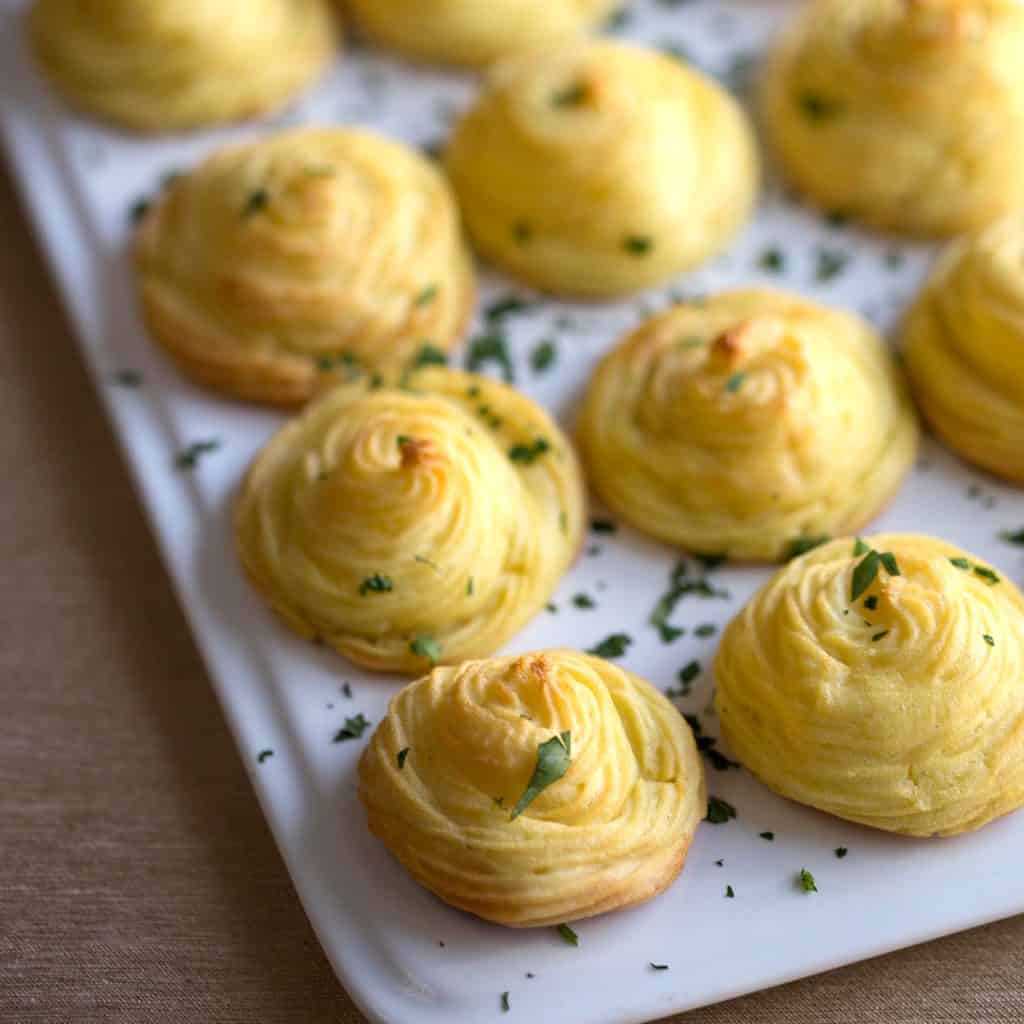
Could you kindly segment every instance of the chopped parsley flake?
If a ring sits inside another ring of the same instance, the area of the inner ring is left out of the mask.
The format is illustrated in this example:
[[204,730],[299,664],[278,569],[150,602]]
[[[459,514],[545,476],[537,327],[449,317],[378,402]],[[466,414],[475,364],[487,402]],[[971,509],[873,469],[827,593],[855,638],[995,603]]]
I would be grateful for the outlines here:
[[605,534],[613,534],[617,532],[617,527],[616,523],[608,519],[595,519],[591,519],[590,527],[593,532]]
[[962,570],[969,570],[971,566],[970,561],[966,558],[962,557],[950,558],[950,563],[955,567]]
[[890,630],[887,629],[876,633],[872,635],[871,640],[873,642],[878,642],[890,633]]
[[983,634],[983,641],[990,646],[995,647],[995,641],[993,636],[989,634]]
[[794,538],[787,545],[783,555],[783,560],[787,562],[799,557],[831,540],[830,536],[826,534],[819,534]]
[[514,383],[515,377],[513,365],[505,337],[499,333],[489,333],[479,336],[471,341],[466,358],[466,369],[472,372],[477,372],[484,366],[491,363],[497,364],[506,383]]
[[577,594],[572,598],[572,602],[575,607],[582,609],[592,609],[596,607],[596,602],[588,595],[582,592]]
[[532,308],[533,304],[521,298],[514,296],[508,296],[492,303],[485,309],[484,316],[488,323],[497,324],[508,316],[525,312]]
[[608,636],[599,643],[585,652],[589,654],[608,659],[619,657],[625,654],[626,650],[632,643],[632,637],[623,633],[617,633]]
[[759,833],[760,838],[761,838],[767,841],[774,841],[775,835],[773,831],[766,831]]
[[846,857],[848,853],[848,849],[845,847],[840,846],[840,847],[835,848],[834,853],[837,859],[842,859]]
[[510,819],[514,820],[549,786],[563,777],[570,766],[571,748],[571,731],[565,731],[538,745],[536,766],[526,789],[511,812]]
[[691,683],[700,674],[701,666],[699,662],[695,660],[690,662],[679,671],[678,675],[679,681],[685,685]]
[[704,638],[714,635],[717,631],[717,626],[710,623],[706,623],[697,626],[694,632],[697,637]]
[[246,200],[243,210],[243,216],[248,218],[259,212],[263,211],[267,207],[269,200],[269,193],[264,189],[257,189],[250,193]]
[[1024,546],[1024,529],[1016,531],[1004,531],[999,534],[1000,539],[1011,544]]
[[856,540],[853,551],[853,556],[856,557],[865,554],[871,550],[864,540],[858,537]]
[[664,971],[669,970],[669,964],[662,964],[653,962],[649,962],[650,968],[656,971]]
[[221,441],[217,439],[210,439],[191,443],[176,455],[174,461],[175,468],[179,470],[190,470],[195,468],[202,457],[217,450],[221,447]]
[[427,659],[431,665],[436,665],[441,655],[441,645],[434,637],[428,634],[419,634],[410,643],[410,648],[411,653]]
[[530,355],[530,364],[535,373],[544,372],[557,361],[557,349],[554,341],[545,338],[535,346]]
[[410,748],[407,747],[400,750],[397,754],[397,765],[399,770],[403,770]]
[[849,254],[838,250],[821,247],[816,251],[814,278],[819,283],[824,283],[833,280],[845,269],[850,259]]
[[763,250],[759,256],[757,262],[758,267],[762,270],[774,273],[780,273],[784,271],[786,262],[784,253],[777,247],[772,246]]
[[817,92],[806,90],[799,94],[797,101],[799,108],[808,119],[819,122],[838,115],[844,112],[845,106],[842,102],[830,99]]
[[576,932],[567,924],[564,923],[557,926],[558,933],[567,944],[575,947],[579,947],[579,938]]
[[574,82],[566,87],[553,93],[551,99],[552,105],[559,108],[580,106],[585,100],[587,92],[585,84],[581,82]]
[[731,375],[726,381],[725,388],[727,392],[735,394],[742,388],[747,376],[746,372],[738,372]]
[[131,206],[129,210],[129,221],[133,224],[137,224],[141,221],[148,211],[152,204],[150,199],[146,197],[139,197]]
[[377,574],[363,580],[359,587],[359,592],[360,596],[365,596],[370,593],[378,593],[391,592],[393,589],[393,580],[388,576]]
[[993,569],[982,566],[974,565],[973,570],[974,574],[985,580],[991,585],[995,585],[1001,582],[1001,578]]
[[501,993],[500,1001],[501,999],[501,1008],[502,1012],[509,1012],[510,1009],[509,994],[508,990]]
[[654,242],[650,237],[644,236],[627,236],[623,242],[623,248],[632,255],[637,256],[646,256],[651,252],[654,246]]
[[[726,599],[730,596],[727,591],[715,588],[706,578],[689,579],[688,567],[685,560],[680,560],[672,571],[668,588],[657,602],[648,619],[650,625],[658,630],[664,643],[671,643],[683,634],[683,629],[669,625],[668,621],[680,600],[691,594],[703,598],[719,598]],[[715,566],[720,556],[698,556],[709,570]]]
[[797,878],[797,883],[803,892],[807,893],[818,892],[813,874],[804,868],[801,868]]
[[735,898],[735,893],[732,885],[727,885],[725,891],[725,898]]
[[885,568],[886,572],[891,576],[897,576],[901,574],[895,555],[891,552],[880,553],[870,548],[858,539],[854,554],[857,555],[861,546],[868,549],[853,571],[851,590],[851,601],[855,601],[867,591],[877,576],[880,566]]
[[529,444],[520,443],[513,446],[508,453],[510,460],[517,463],[532,464],[538,458],[548,452],[551,447],[550,442],[544,438],[538,438]]
[[470,576],[467,581],[466,590],[466,596],[472,596],[474,592],[474,577]]
[[257,755],[257,763],[262,764],[274,755],[274,751],[271,749],[263,749]]
[[413,362],[413,368],[419,368],[431,365],[447,365],[447,356],[444,351],[437,346],[431,343],[424,343],[419,350]]
[[439,288],[437,284],[431,284],[418,293],[414,300],[414,306],[420,307],[431,303],[438,296]]
[[736,818],[737,814],[735,808],[725,800],[711,795],[708,799],[707,812],[705,820],[712,824],[722,824],[727,822],[732,819]]
[[360,738],[370,725],[370,723],[361,712],[355,716],[346,718],[344,725],[334,736],[332,742],[337,743],[349,740]]

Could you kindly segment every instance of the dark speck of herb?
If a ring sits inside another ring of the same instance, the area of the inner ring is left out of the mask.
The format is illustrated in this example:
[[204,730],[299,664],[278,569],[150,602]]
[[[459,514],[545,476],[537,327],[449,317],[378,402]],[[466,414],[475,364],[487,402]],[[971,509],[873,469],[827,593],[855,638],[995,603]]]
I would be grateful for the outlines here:
[[428,634],[420,634],[413,639],[410,644],[410,648],[411,653],[427,659],[431,665],[436,665],[441,655],[441,646],[437,640],[432,636]]
[[248,218],[263,210],[267,207],[269,200],[269,193],[264,189],[257,189],[250,193],[246,200],[243,210],[243,216]]
[[813,874],[805,868],[801,868],[797,878],[797,884],[804,893],[813,893],[818,891]]
[[767,841],[774,841],[775,835],[773,831],[766,831],[759,833],[760,838],[761,838]]
[[176,455],[174,461],[175,468],[179,470],[190,470],[195,469],[202,457],[215,451],[221,447],[221,440],[211,439],[191,443]]
[[406,747],[399,751],[397,755],[397,765],[399,770],[403,770],[410,748]]
[[656,971],[664,971],[669,970],[669,965],[652,962],[649,962],[650,968]]
[[726,886],[725,894],[724,894],[726,898],[735,898],[735,893],[733,888],[730,884]]
[[633,641],[631,636],[622,632],[610,635],[593,647],[587,650],[588,654],[608,659],[612,659],[624,655]]
[[834,853],[837,859],[842,859],[846,857],[848,853],[848,849],[845,847],[840,846],[840,847],[835,848]]
[[705,820],[712,824],[722,824],[727,822],[737,816],[735,808],[731,804],[724,800],[714,796],[708,798],[707,812]]
[[640,257],[648,255],[652,250],[654,246],[653,240],[649,237],[645,236],[627,236],[623,242],[623,247],[629,254]]
[[127,369],[114,372],[111,376],[111,382],[118,386],[129,388],[137,388],[142,384],[143,378],[141,372],[134,370]]
[[549,339],[544,339],[535,346],[530,355],[530,364],[534,372],[541,373],[550,368],[557,360],[557,349],[555,343]]
[[257,756],[257,763],[262,764],[274,755],[274,751],[270,749],[264,749],[259,752]]
[[579,938],[576,932],[567,924],[564,923],[557,926],[558,933],[567,944],[575,947],[579,947]]
[[334,736],[332,742],[337,743],[349,740],[360,738],[370,725],[370,723],[361,712],[355,716],[346,718],[344,725]]
[[509,994],[508,990],[501,993],[501,1006],[502,1012],[509,1012],[510,1009]]

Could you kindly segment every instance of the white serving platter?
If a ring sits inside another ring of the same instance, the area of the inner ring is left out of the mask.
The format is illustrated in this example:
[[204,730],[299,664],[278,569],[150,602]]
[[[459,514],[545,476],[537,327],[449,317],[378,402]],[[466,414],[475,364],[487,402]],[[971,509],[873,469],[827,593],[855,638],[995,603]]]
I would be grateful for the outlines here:
[[[355,785],[356,761],[367,739],[331,742],[347,717],[361,712],[375,724],[402,680],[371,676],[289,634],[246,586],[233,556],[227,509],[249,458],[284,418],[210,397],[192,387],[148,344],[138,318],[127,251],[131,206],[168,172],[186,167],[224,141],[315,120],[369,125],[415,144],[434,143],[476,88],[472,77],[414,67],[370,50],[351,48],[316,88],[280,118],[227,130],[151,140],[125,136],[72,116],[39,80],[26,47],[21,0],[0,0],[0,124],[13,169],[75,326],[84,356],[113,424],[248,771],[310,919],[340,979],[369,1019],[404,1024],[502,1019],[501,993],[509,992],[509,1016],[537,1024],[630,1024],[728,998],[1024,911],[1024,814],[1012,815],[970,836],[933,842],[895,838],[847,824],[777,798],[743,772],[709,770],[709,791],[735,804],[739,817],[723,826],[702,825],[681,878],[663,896],[643,907],[579,923],[580,947],[570,947],[551,929],[511,932],[454,911],[417,886],[366,831]],[[634,640],[620,663],[668,689],[683,666],[696,659],[705,667],[678,705],[714,733],[709,663],[718,639],[694,635],[699,624],[722,626],[770,571],[721,567],[712,576],[730,600],[683,600],[673,617],[688,633],[667,646],[646,621],[677,558],[672,551],[621,527],[614,535],[595,533],[554,600],[559,612],[541,614],[508,648],[516,652],[554,645],[589,647],[610,633],[627,632]],[[816,216],[770,182],[756,221],[715,264],[674,283],[687,294],[745,283],[779,284],[861,312],[888,330],[914,291],[932,252],[890,243]],[[915,472],[875,529],[935,532],[966,547],[1022,583],[1023,553],[998,539],[999,530],[1024,528],[1024,494],[972,470],[929,440]],[[503,320],[520,386],[567,421],[591,365],[625,328],[668,301],[671,288],[625,303],[592,306],[545,300]],[[680,50],[713,74],[736,80],[794,4],[759,0],[639,0],[619,34]],[[221,441],[193,472],[176,471],[173,456],[195,440]],[[558,362],[543,374],[532,370],[529,353],[545,337],[557,340]],[[484,282],[483,306],[508,294],[536,298],[491,274]],[[22,325],[22,338],[46,360],[50,341]],[[805,895],[794,882],[801,867],[814,872],[819,892]],[[127,369],[142,374],[140,387],[122,387],[114,375]],[[571,600],[578,592],[592,596],[598,607],[581,610]],[[777,247],[783,267],[767,269],[761,257]]]

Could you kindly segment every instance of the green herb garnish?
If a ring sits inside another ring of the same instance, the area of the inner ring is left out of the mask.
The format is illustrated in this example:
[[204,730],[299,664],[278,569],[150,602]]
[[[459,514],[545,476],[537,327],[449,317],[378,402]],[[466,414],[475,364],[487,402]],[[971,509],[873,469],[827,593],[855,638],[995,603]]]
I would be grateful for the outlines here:
[[727,380],[725,386],[726,391],[734,394],[738,392],[741,388],[746,379],[747,375],[745,372],[738,372],[731,375]]
[[704,624],[698,625],[694,631],[695,636],[702,638],[710,637],[717,632],[717,626],[710,623],[706,623]]
[[[664,643],[670,643],[682,635],[683,630],[669,625],[668,621],[680,600],[689,595],[693,595],[703,598],[719,598],[726,599],[730,596],[727,591],[715,588],[706,578],[689,579],[686,560],[680,560],[671,573],[669,587],[657,602],[649,617],[649,624],[658,630]],[[716,566],[724,556],[698,556],[710,570]]]
[[689,685],[700,674],[701,666],[698,661],[694,660],[679,670],[678,677],[679,681],[685,685]]
[[797,880],[799,887],[806,893],[818,892],[813,874],[804,868],[801,868]]
[[830,535],[822,534],[795,538],[788,543],[783,554],[783,560],[787,562],[801,556],[831,540]]
[[505,337],[499,333],[490,333],[479,336],[471,341],[466,358],[466,368],[471,372],[476,372],[485,365],[491,363],[497,364],[506,383],[514,383],[515,377],[513,365]]
[[510,819],[515,819],[549,786],[563,777],[569,768],[571,752],[571,731],[566,731],[557,735],[538,745],[536,766],[526,789],[511,812]]
[[274,752],[272,749],[263,749],[257,755],[257,763],[262,764],[268,759],[273,756]]
[[853,556],[856,557],[865,554],[871,550],[870,546],[862,539],[858,537],[856,540],[853,551]]
[[509,1012],[510,1009],[509,994],[508,990],[501,993],[501,1008],[502,1012]]
[[447,356],[445,352],[437,346],[431,343],[424,343],[419,350],[413,362],[413,368],[420,368],[431,365],[447,365]]
[[138,224],[143,218],[153,204],[149,198],[143,197],[136,200],[129,209],[129,219],[132,224]]
[[567,924],[564,923],[557,926],[558,933],[567,944],[575,947],[579,947],[579,938],[576,932]]
[[662,971],[669,970],[669,964],[661,964],[653,962],[649,962],[650,968],[656,971]]
[[126,369],[115,371],[111,376],[111,382],[121,387],[136,388],[142,384],[143,379],[142,374],[135,370]]
[[531,226],[525,221],[517,221],[512,227],[512,233],[516,242],[522,245],[528,243],[533,238],[533,231]]
[[878,598],[874,594],[864,599],[864,607],[869,610],[876,610],[878,605]]
[[397,755],[397,765],[399,770],[403,770],[410,748],[407,747],[400,750]]
[[725,898],[735,898],[735,893],[732,885],[727,885],[725,891]]
[[590,526],[591,530],[596,533],[607,534],[614,534],[617,530],[617,525],[614,521],[607,519],[595,519],[591,519]]
[[833,100],[813,91],[805,90],[798,95],[797,100],[799,108],[808,119],[818,122],[837,116],[845,111],[845,105],[841,101]]
[[363,580],[359,587],[359,592],[360,596],[365,596],[370,593],[378,593],[391,592],[393,589],[393,580],[388,576],[377,574]]
[[552,94],[551,99],[552,105],[556,107],[573,107],[581,105],[585,101],[587,92],[585,84],[581,82],[574,82],[568,86]]
[[891,631],[887,629],[876,633],[872,635],[871,640],[873,642],[877,642],[887,636]]
[[210,439],[191,443],[182,450],[175,456],[174,465],[178,470],[190,470],[195,468],[202,457],[217,450],[221,447],[221,441],[217,439]]
[[985,580],[991,585],[995,585],[1001,582],[1001,577],[992,569],[984,566],[974,565],[973,570],[974,574]]
[[470,576],[467,581],[466,590],[466,596],[472,596],[474,592],[474,577]]
[[496,324],[508,316],[521,313],[530,309],[534,304],[515,296],[508,296],[492,303],[485,309],[484,316],[488,323]]
[[999,534],[999,538],[1004,541],[1011,544],[1024,546],[1024,529],[1016,531],[1004,531]]
[[705,820],[712,824],[720,824],[725,823],[737,816],[735,808],[729,802],[714,796],[708,798],[707,811]]
[[785,256],[781,249],[773,246],[763,250],[758,258],[757,263],[758,267],[763,270],[774,273],[781,273],[785,268]]
[[[880,553],[873,549],[868,548],[867,552],[855,568],[852,576],[851,601],[856,601],[871,585],[877,576],[879,567],[884,567],[889,576],[897,576],[901,574],[895,555],[891,552]],[[860,546],[864,543],[858,539],[857,545]],[[855,555],[859,551],[855,547]]]
[[646,256],[653,250],[654,244],[653,240],[647,236],[627,236],[623,242],[623,248],[632,255],[637,256]]
[[553,340],[545,339],[538,343],[530,355],[530,364],[535,373],[543,372],[552,366],[557,361],[557,349]]
[[989,634],[983,634],[983,639],[985,643],[992,647],[996,646],[995,645],[995,641],[993,636]]
[[957,568],[963,570],[969,570],[971,566],[970,561],[964,557],[956,557],[949,560],[952,565]]
[[846,267],[850,258],[849,254],[837,250],[820,247],[816,253],[816,258],[814,275],[817,282],[824,283],[832,280],[840,274]]
[[441,645],[434,637],[428,634],[419,634],[410,642],[410,649],[411,653],[427,659],[431,665],[436,665],[441,655]]
[[519,443],[510,448],[508,454],[511,461],[524,464],[531,464],[538,458],[548,452],[551,447],[550,442],[544,438],[538,438],[529,444]]
[[775,836],[774,832],[770,831],[766,831],[759,833],[760,838],[761,838],[767,841],[774,841]]
[[370,723],[361,712],[355,716],[346,718],[344,725],[334,736],[332,742],[337,743],[353,739],[360,738],[370,725]]
[[608,636],[599,643],[585,652],[588,654],[608,659],[616,658],[624,655],[627,649],[632,643],[632,637],[623,633],[616,633]]
[[269,200],[269,194],[266,190],[261,188],[250,193],[247,198],[242,212],[244,217],[250,217],[257,213],[262,211],[267,207]]
[[572,602],[575,607],[582,609],[592,609],[596,607],[596,602],[588,595],[584,593],[578,593],[572,598]]
[[835,848],[834,853],[837,859],[842,859],[846,857],[848,853],[848,849],[845,847],[840,846],[840,847]]
[[414,306],[419,307],[429,304],[437,297],[439,290],[437,283],[426,286],[420,293],[419,291],[414,300]]

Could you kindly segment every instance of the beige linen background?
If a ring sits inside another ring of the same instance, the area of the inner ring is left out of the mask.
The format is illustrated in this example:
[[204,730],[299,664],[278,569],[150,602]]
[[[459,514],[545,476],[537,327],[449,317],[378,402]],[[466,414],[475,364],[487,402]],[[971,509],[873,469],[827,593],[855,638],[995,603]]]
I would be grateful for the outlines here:
[[[21,1024],[235,1024],[347,1024],[363,1020],[334,978],[309,928],[251,791],[54,292],[5,172],[0,166],[0,551],[0,1021]],[[1019,1022],[1024,1020],[1024,918],[1019,918],[676,1019],[684,1024],[916,1024],[920,1022]]]

